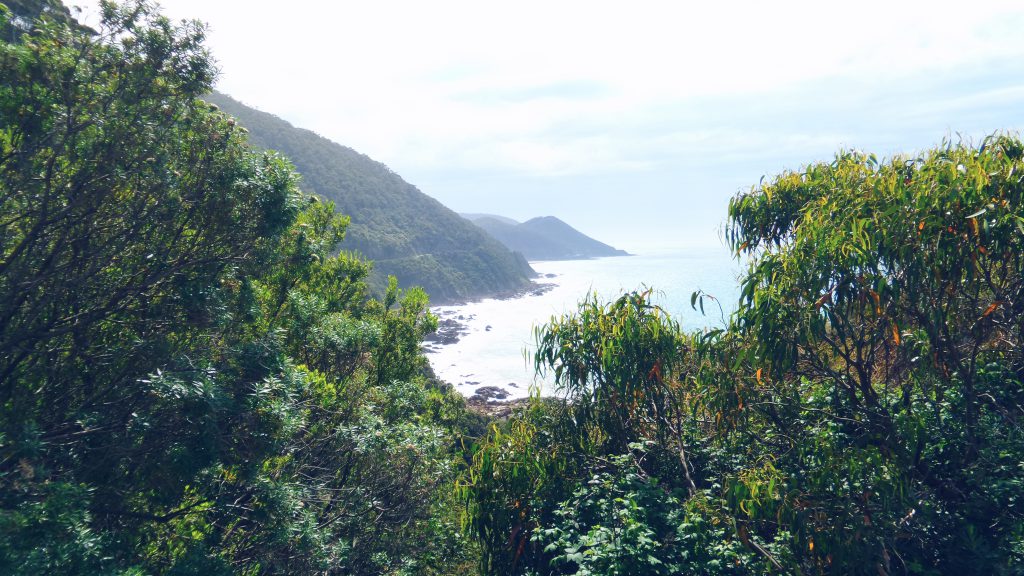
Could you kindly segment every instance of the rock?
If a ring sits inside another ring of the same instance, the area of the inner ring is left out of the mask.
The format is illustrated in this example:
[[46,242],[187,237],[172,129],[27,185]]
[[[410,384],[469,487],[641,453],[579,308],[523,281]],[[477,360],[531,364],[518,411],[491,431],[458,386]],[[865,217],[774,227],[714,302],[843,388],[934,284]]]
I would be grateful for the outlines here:
[[441,345],[450,345],[458,342],[461,336],[467,333],[466,327],[461,323],[456,320],[449,318],[439,320],[437,330],[434,332],[425,336],[424,340],[430,342],[435,342]]
[[503,419],[507,419],[516,411],[528,405],[530,401],[528,398],[511,399],[507,401],[501,401],[491,400],[490,402],[483,400],[478,396],[474,396],[467,399],[467,405],[469,409],[488,418]]
[[471,399],[474,400],[488,402],[498,400],[506,400],[510,395],[507,391],[500,387],[496,386],[483,386],[477,390]]

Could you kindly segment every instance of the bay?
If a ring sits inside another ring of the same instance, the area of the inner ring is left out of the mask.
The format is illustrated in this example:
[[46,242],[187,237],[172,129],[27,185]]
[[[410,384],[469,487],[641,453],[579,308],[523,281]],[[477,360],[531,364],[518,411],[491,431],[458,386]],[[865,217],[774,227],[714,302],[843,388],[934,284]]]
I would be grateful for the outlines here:
[[[535,281],[547,291],[506,299],[490,299],[462,305],[435,307],[431,310],[442,319],[460,323],[463,333],[457,342],[449,344],[430,343],[426,346],[427,356],[436,374],[466,396],[471,396],[483,386],[496,386],[507,392],[509,398],[526,397],[534,384],[544,393],[552,393],[550,378],[537,378],[533,371],[534,329],[550,321],[552,317],[574,312],[579,301],[594,293],[602,301],[612,301],[626,291],[653,289],[653,300],[687,331],[722,326],[737,302],[740,265],[723,246],[650,249],[637,255],[586,260],[530,262],[540,277]],[[712,295],[722,306],[706,300],[704,315],[690,307],[691,294],[696,290]]]

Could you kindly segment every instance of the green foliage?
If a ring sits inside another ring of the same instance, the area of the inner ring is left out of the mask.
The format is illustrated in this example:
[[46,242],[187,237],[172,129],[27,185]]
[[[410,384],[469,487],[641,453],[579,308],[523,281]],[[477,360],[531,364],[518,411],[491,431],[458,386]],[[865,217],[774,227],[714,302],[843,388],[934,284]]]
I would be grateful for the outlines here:
[[566,489],[562,481],[570,472],[572,461],[557,443],[557,438],[551,431],[557,425],[539,402],[530,411],[509,422],[505,428],[494,425],[484,443],[476,448],[471,466],[459,486],[458,494],[466,502],[466,513],[463,519],[463,528],[479,542],[481,549],[481,573],[518,574],[529,569],[542,569],[550,558],[535,541],[531,543],[533,531],[551,517],[551,502],[559,502]]
[[551,564],[566,573],[581,575],[650,575],[701,574],[707,575],[748,573],[757,566],[755,557],[737,540],[728,538],[728,526],[721,514],[715,515],[708,508],[707,495],[699,494],[689,500],[660,486],[629,456],[614,456],[598,465],[598,471],[555,509],[555,520],[550,527],[536,533],[533,538],[546,544],[545,551],[554,553]]
[[1014,137],[997,134],[976,147],[946,144],[919,157],[880,161],[872,155],[843,152],[832,162],[774,178],[732,200],[727,237],[735,251],[749,259],[738,308],[726,329],[685,336],[640,294],[627,294],[609,306],[586,300],[575,316],[557,319],[538,332],[537,367],[553,371],[564,404],[534,403],[527,418],[552,423],[544,437],[528,436],[513,444],[493,433],[478,450],[513,463],[543,447],[548,463],[512,492],[516,497],[494,500],[482,457],[467,478],[469,523],[484,546],[508,552],[512,525],[500,515],[509,502],[530,501],[531,539],[546,547],[518,565],[484,566],[491,573],[564,573],[652,573],[1013,574],[1022,568],[1024,438],[1020,424],[1024,411],[1024,262],[1024,144]]
[[604,445],[601,449],[613,453],[624,452],[631,443],[644,439],[664,439],[673,426],[672,406],[667,403],[669,384],[679,353],[679,328],[661,309],[649,304],[650,291],[640,294],[626,294],[609,306],[602,306],[593,296],[580,304],[577,315],[554,320],[536,331],[538,346],[535,363],[539,372],[550,370],[554,373],[556,391],[572,399],[570,425],[577,428],[580,442],[595,441]]
[[399,289],[397,280],[394,276],[388,278],[388,286],[382,303],[371,303],[371,309],[382,319],[381,326],[383,333],[382,345],[376,348],[373,356],[375,371],[373,376],[379,385],[395,380],[407,380],[424,371],[427,367],[427,361],[420,352],[420,343],[425,335],[437,330],[437,318],[429,313],[428,308],[429,301],[425,292],[420,288],[415,287],[402,293]]
[[[382,302],[367,299],[370,266],[349,252],[336,252],[349,223],[332,205],[301,195],[290,163],[275,154],[253,150],[236,122],[199,98],[209,91],[214,71],[196,23],[172,24],[142,1],[123,6],[104,3],[102,29],[95,35],[49,20],[0,43],[0,436],[0,572],[12,574],[443,574],[467,564],[473,549],[457,529],[459,503],[452,500],[459,439],[469,424],[464,403],[449,390],[426,383],[419,341],[435,324],[424,291],[390,289]],[[6,11],[0,28],[13,26]]]
[[[1021,461],[1019,421],[1024,362],[1019,347],[1024,321],[1021,246],[1023,239],[1020,140],[994,135],[977,148],[945,145],[918,158],[895,158],[886,164],[869,155],[846,152],[829,165],[811,166],[803,174],[786,174],[731,203],[733,248],[756,253],[743,289],[736,325],[750,343],[747,364],[762,370],[773,396],[786,389],[783,408],[816,415],[802,426],[785,423],[779,430],[795,436],[804,458],[821,461],[798,491],[840,490],[837,485],[823,485],[840,465],[849,476],[839,493],[861,505],[839,500],[796,507],[806,519],[809,507],[830,517],[818,531],[834,562],[865,565],[867,557],[885,568],[896,563],[969,573],[995,573],[1009,568],[1013,535],[1021,527],[1022,510],[1003,490],[1016,482],[1012,463]],[[832,454],[822,462],[821,449]]]

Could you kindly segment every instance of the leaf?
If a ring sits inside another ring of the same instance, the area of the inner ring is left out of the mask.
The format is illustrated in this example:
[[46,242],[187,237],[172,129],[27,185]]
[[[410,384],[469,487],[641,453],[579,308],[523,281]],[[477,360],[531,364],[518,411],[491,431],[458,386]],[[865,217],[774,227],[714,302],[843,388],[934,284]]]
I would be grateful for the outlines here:
[[832,292],[826,292],[815,302],[813,306],[816,312],[820,310],[823,305],[832,303]]
[[968,219],[972,219],[982,215],[986,213],[987,212],[987,208],[982,208],[982,209],[966,217]]
[[983,318],[986,317],[994,311],[1002,302],[1000,301],[995,301],[987,307],[987,308],[983,313],[981,317]]
[[896,345],[900,345],[901,340],[898,328],[896,324],[892,324],[892,331],[893,339]]

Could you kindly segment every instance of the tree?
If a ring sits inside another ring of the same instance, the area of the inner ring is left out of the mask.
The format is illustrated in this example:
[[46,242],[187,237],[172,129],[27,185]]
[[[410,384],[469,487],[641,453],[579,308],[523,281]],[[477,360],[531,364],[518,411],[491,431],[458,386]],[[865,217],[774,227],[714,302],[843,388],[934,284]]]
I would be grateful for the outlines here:
[[[166,522],[203,503],[188,496],[198,471],[214,461],[248,456],[220,431],[233,425],[243,392],[273,373],[275,365],[260,365],[257,351],[228,357],[210,344],[232,339],[233,309],[239,303],[238,280],[259,270],[272,252],[275,240],[294,221],[299,203],[293,172],[280,157],[250,151],[238,126],[197,98],[209,89],[214,73],[197,24],[172,25],[143,2],[121,7],[103,4],[103,27],[96,37],[56,22],[41,22],[19,42],[0,45],[0,215],[0,419],[3,441],[0,471],[6,521],[16,536],[3,542],[8,567],[31,571],[96,570],[104,555],[105,532],[128,530],[151,521]],[[234,430],[236,442],[252,431]]]
[[[251,149],[242,126],[199,98],[210,91],[214,70],[197,23],[172,24],[144,0],[121,6],[104,2],[101,30],[95,34],[44,18],[0,47],[0,572],[33,574],[438,573],[466,559],[448,502],[459,419],[434,418],[437,404],[458,412],[452,392],[424,386],[418,340],[434,323],[423,291],[392,292],[384,303],[367,300],[368,263],[337,249],[349,222],[332,205],[301,194],[291,165],[277,154]],[[5,32],[14,24],[5,10],[0,20]]]
[[[529,530],[542,548],[525,548],[527,565],[547,574],[621,570],[623,554],[636,570],[671,573],[1012,574],[1024,563],[1024,487],[1020,472],[1024,456],[1024,354],[1024,143],[1012,136],[994,135],[978,146],[945,144],[916,157],[896,157],[884,162],[869,154],[843,151],[834,160],[776,176],[731,200],[727,236],[732,247],[749,265],[736,311],[725,329],[683,335],[639,294],[627,294],[609,306],[585,301],[576,315],[555,320],[538,332],[537,366],[552,369],[566,402],[536,403],[505,430],[495,431],[481,446],[465,485],[470,526],[492,558],[517,559],[510,530]],[[526,573],[507,562],[485,567],[492,573]],[[523,503],[531,504],[518,523],[500,510],[520,510]],[[542,434],[533,422],[554,421]]]
[[[795,463],[812,472],[793,484],[789,504],[816,545],[809,557],[849,568],[889,570],[931,566],[956,573],[999,573],[1020,559],[1019,537],[1024,516],[1013,492],[1021,488],[1013,468],[1021,461],[1022,369],[1021,340],[1024,315],[1022,188],[1022,143],[1014,137],[998,135],[986,139],[980,147],[945,144],[918,157],[897,157],[882,163],[873,155],[851,152],[838,155],[833,163],[812,165],[801,173],[786,173],[731,202],[729,236],[734,249],[754,255],[735,322],[749,344],[746,362],[766,398],[760,410],[778,434],[804,440]],[[846,487],[822,490],[825,479],[847,467]],[[823,449],[833,455],[815,470]]]

